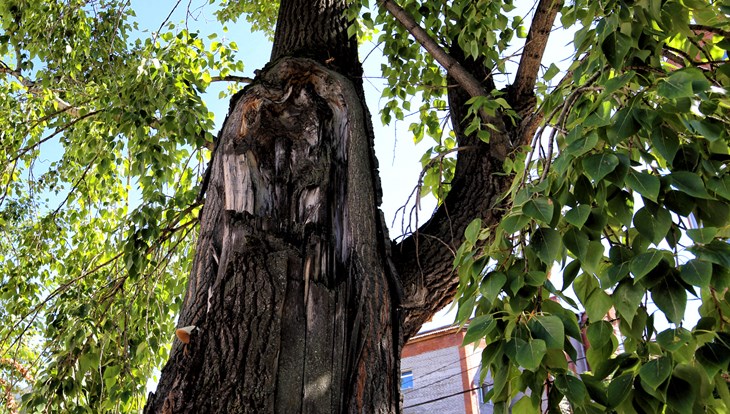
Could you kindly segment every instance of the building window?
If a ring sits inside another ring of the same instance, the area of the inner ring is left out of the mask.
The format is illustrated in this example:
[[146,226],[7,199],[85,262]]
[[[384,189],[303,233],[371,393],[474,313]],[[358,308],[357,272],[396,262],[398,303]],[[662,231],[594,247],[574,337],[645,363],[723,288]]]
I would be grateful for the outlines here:
[[413,381],[413,375],[412,371],[403,371],[401,374],[401,390],[404,390],[413,389],[414,384]]

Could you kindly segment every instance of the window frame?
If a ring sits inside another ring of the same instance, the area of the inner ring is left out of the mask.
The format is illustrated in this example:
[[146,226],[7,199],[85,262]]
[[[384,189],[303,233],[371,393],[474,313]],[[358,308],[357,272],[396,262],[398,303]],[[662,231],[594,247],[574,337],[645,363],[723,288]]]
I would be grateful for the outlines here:
[[401,371],[400,380],[400,390],[403,391],[410,390],[414,389],[414,376],[412,370]]

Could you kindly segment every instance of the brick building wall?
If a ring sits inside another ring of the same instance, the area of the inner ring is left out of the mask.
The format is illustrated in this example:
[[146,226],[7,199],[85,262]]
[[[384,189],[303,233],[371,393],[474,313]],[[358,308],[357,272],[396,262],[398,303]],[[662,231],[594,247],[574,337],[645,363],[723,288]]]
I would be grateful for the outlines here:
[[432,413],[445,414],[479,414],[478,391],[473,389],[473,378],[478,372],[481,350],[469,346],[465,348],[461,347],[465,330],[460,332],[455,326],[419,334],[410,340],[404,348],[401,361],[401,373],[411,376],[406,381],[406,388],[402,389],[404,413],[409,414]]

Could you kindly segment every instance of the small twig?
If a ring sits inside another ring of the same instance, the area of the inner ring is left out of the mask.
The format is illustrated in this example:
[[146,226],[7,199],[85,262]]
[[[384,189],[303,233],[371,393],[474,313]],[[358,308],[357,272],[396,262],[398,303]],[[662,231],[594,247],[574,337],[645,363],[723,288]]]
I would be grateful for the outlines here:
[[697,40],[692,37],[688,37],[688,39],[694,46],[698,48],[701,53],[705,56],[706,61],[702,63],[708,64],[706,63],[713,61],[712,57],[709,53]]
[[158,37],[164,26],[167,23],[174,12],[180,4],[182,0],[178,0],[171,10],[167,16],[160,25],[158,29],[154,34],[152,41],[152,44],[154,48],[154,46]]
[[597,71],[588,79],[586,81],[585,85],[574,90],[568,97],[562,107],[562,110],[551,132],[548,142],[548,152],[545,157],[546,164],[540,177],[540,180],[544,180],[549,172],[550,168],[553,151],[553,142],[559,129],[562,131],[565,120],[578,97],[582,93],[593,88],[590,87],[598,78],[602,73],[602,71]]
[[216,82],[237,82],[249,84],[255,80],[249,77],[230,75],[226,76],[215,76],[211,77],[211,83]]
[[700,31],[701,32],[707,32],[715,34],[726,38],[730,38],[730,31],[726,30],[716,27],[704,25],[696,24],[690,24],[689,27],[692,31],[696,32]]
[[7,160],[7,162],[13,162],[17,160],[28,152],[38,147],[44,143],[52,139],[59,134],[67,130],[75,124],[87,118],[102,112],[105,110],[103,109],[94,111],[88,113],[73,120],[67,124],[60,128],[56,130],[50,135],[40,140],[36,143],[28,147],[19,150],[17,154],[13,157]]
[[84,170],[81,176],[76,181],[64,199],[54,211],[50,216],[51,217],[56,216],[67,202],[72,194],[76,191],[81,183],[85,178],[88,173],[94,165],[94,163],[99,156],[98,153],[88,164]]

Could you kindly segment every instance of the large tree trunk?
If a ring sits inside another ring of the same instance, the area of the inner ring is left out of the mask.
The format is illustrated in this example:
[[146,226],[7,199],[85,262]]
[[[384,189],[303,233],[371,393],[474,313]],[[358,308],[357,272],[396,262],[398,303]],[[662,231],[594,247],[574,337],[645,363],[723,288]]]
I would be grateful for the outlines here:
[[[345,1],[283,1],[272,61],[232,102],[230,113],[220,133],[211,166],[196,256],[178,326],[195,326],[188,345],[176,340],[155,394],[150,396],[145,413],[267,413],[332,412],[389,413],[398,411],[400,338],[395,277],[388,263],[387,236],[380,213],[369,115],[364,105],[361,86],[351,80],[358,71],[356,44],[347,39],[342,11]],[[332,63],[341,74],[325,66],[322,62]]]
[[[481,120],[497,127],[488,144],[464,134],[462,122],[469,94],[459,86],[448,89],[454,130],[461,148],[451,192],[432,218],[414,234],[391,249],[380,210],[380,192],[370,119],[365,104],[356,41],[348,37],[344,11],[348,0],[282,0],[271,62],[233,101],[214,151],[197,252],[179,322],[180,326],[197,326],[186,346],[176,340],[155,394],[150,396],[145,413],[329,412],[388,413],[399,412],[399,356],[403,341],[415,333],[425,321],[452,299],[459,279],[452,270],[453,254],[462,242],[464,229],[474,217],[480,217],[488,227],[498,224],[503,210],[501,197],[512,178],[498,173],[506,156],[531,136],[537,121],[526,117],[520,126],[504,121],[500,114]],[[557,7],[553,4],[549,17],[532,26],[520,67],[525,66],[506,95],[509,102],[522,115],[535,109],[531,90]],[[466,59],[455,41],[449,52],[489,93],[495,87],[483,63]]]

